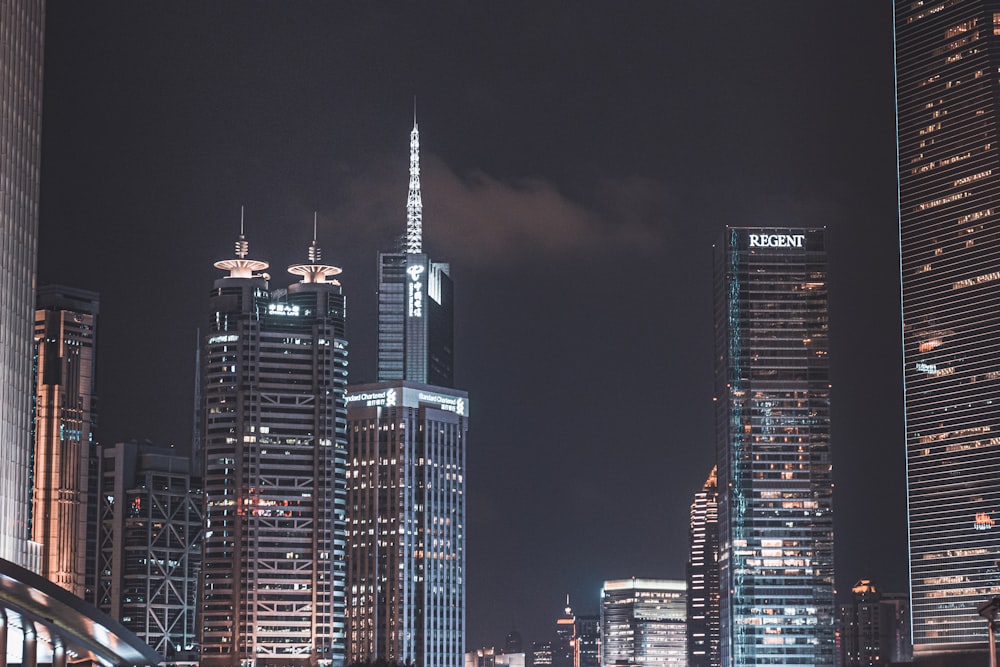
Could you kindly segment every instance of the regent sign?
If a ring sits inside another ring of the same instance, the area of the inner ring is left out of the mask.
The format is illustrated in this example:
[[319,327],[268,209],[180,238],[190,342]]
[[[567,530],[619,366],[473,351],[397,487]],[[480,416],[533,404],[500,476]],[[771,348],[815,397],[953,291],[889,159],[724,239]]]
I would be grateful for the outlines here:
[[407,267],[406,272],[409,278],[408,289],[408,313],[410,317],[422,317],[423,296],[424,292],[421,277],[425,270],[424,266],[415,264]]
[[749,247],[769,247],[792,248],[802,248],[805,237],[805,234],[748,234],[749,242]]

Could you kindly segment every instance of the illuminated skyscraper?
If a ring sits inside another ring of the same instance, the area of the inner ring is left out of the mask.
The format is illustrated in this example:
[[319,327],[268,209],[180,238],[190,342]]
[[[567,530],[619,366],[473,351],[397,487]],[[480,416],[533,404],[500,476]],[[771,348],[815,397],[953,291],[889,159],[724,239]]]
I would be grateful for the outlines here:
[[41,545],[40,574],[79,597],[84,598],[85,562],[87,543],[88,469],[94,418],[95,340],[99,298],[97,293],[61,286],[39,288],[35,321],[35,391],[33,431],[35,445],[34,460],[32,523],[32,539]]
[[1000,211],[1000,138],[996,84],[1000,53],[1000,3],[990,0],[943,0],[920,2],[895,0],[899,193],[910,575],[914,655],[916,659],[986,649],[987,625],[976,613],[977,604],[1000,593],[1000,527],[1000,363]]
[[682,581],[632,578],[605,582],[601,594],[601,664],[605,667],[686,667],[686,583]]
[[716,423],[717,435],[721,664],[734,667],[765,664],[831,666],[834,660],[833,536],[826,256],[823,229],[726,229],[721,243],[716,246]]
[[552,663],[553,667],[579,667],[579,656],[576,629],[576,619],[569,602],[569,595],[567,595],[566,604],[562,615],[556,620],[556,627],[555,640],[553,644],[553,652]]
[[349,605],[348,612],[349,662],[381,659],[427,667],[463,667],[465,648],[465,500],[466,440],[469,406],[466,392],[405,381],[351,386],[348,397],[348,525],[347,546]]
[[202,395],[204,400],[204,459],[206,524],[203,570],[201,666],[254,667],[277,665],[341,665],[344,658],[344,546],[347,344],[345,337],[345,300],[339,282],[332,279],[341,269],[321,263],[315,240],[310,248],[308,263],[290,266],[289,272],[303,279],[287,288],[271,290],[264,273],[268,263],[248,258],[247,244],[241,233],[234,258],[215,263],[230,274],[215,281],[210,300],[211,319],[204,342]]
[[454,387],[453,354],[453,288],[448,264],[431,261],[422,248],[422,205],[419,174],[419,134],[415,119],[410,141],[409,191],[407,201],[407,228],[400,252],[378,253],[378,318],[377,381],[407,380],[443,387]]
[[0,262],[0,377],[0,438],[4,451],[0,479],[0,558],[31,568],[38,568],[38,545],[31,543],[30,511],[33,443],[31,437],[32,341],[37,253],[43,61],[44,0],[0,0],[0,119]]
[[422,208],[419,175],[419,142],[415,121],[410,140],[409,192],[407,197],[405,252],[379,254],[378,383],[350,387],[348,398],[348,628],[349,662],[381,659],[430,667],[463,667],[465,648],[465,506],[466,438],[469,410],[468,394],[453,388],[452,349],[452,290],[447,265],[430,262],[422,250]]
[[687,570],[687,593],[688,667],[716,667],[720,665],[718,541],[718,497],[717,472],[714,467],[701,490],[696,493],[691,508],[689,542],[690,549]]

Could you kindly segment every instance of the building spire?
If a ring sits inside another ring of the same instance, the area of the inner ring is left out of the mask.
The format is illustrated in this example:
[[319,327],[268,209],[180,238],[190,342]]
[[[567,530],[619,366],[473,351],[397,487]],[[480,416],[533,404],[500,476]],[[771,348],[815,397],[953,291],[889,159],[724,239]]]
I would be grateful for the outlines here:
[[341,273],[343,269],[321,263],[321,251],[317,239],[317,214],[314,210],[314,230],[313,239],[308,249],[308,263],[289,266],[288,272],[302,277],[301,282],[306,283],[331,283],[339,286],[339,281],[330,278]]
[[414,96],[414,123],[410,137],[410,152],[409,185],[407,205],[406,253],[411,254],[417,254],[422,253],[422,202],[420,188],[419,148],[419,135],[416,117],[416,100]]
[[244,207],[241,206],[240,234],[235,244],[235,258],[215,262],[214,266],[219,269],[230,271],[230,278],[248,278],[261,277],[268,281],[268,275],[255,273],[267,269],[269,264],[264,261],[248,259],[249,251],[249,245],[244,233]]

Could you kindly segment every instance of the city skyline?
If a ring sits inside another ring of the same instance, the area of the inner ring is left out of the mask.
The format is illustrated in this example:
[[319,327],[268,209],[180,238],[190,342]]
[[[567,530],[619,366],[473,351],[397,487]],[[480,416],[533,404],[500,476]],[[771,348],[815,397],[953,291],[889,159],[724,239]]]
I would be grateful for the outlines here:
[[[468,454],[470,480],[516,480],[512,493],[469,483],[468,646],[499,644],[513,623],[529,643],[544,637],[568,590],[579,613],[594,613],[601,581],[624,576],[683,578],[689,503],[714,461],[711,395],[711,246],[725,223],[829,226],[835,481],[857,492],[837,496],[838,582],[842,588],[865,576],[895,591],[905,586],[905,515],[902,511],[902,441],[896,237],[891,10],[855,2],[830,19],[817,9],[783,2],[775,22],[744,7],[681,8],[649,4],[565,13],[550,3],[493,13],[484,8],[267,8],[252,14],[225,4],[182,17],[163,9],[111,5],[88,12],[55,2],[48,15],[40,281],[76,285],[102,294],[102,335],[98,376],[102,443],[141,437],[188,447],[194,338],[212,261],[227,254],[245,204],[247,235],[276,267],[296,261],[311,234],[312,211],[329,260],[345,268],[352,384],[375,378],[375,250],[391,247],[406,213],[406,146],[415,92],[421,125],[425,252],[450,261],[456,287],[455,381],[478,406]],[[156,304],[149,329],[127,324],[140,299]],[[642,532],[649,536],[642,548],[622,550],[618,540]],[[708,28],[720,32],[710,50],[692,35]],[[850,99],[865,99],[864,118],[850,116]],[[827,27],[819,36],[795,29],[822,21]]]

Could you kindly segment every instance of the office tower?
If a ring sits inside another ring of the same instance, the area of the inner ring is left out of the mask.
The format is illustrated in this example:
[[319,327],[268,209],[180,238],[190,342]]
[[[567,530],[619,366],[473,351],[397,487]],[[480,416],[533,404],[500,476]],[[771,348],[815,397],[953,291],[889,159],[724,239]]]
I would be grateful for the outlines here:
[[717,471],[714,466],[703,487],[695,494],[690,510],[689,557],[687,568],[687,595],[688,667],[719,667],[720,661],[718,539],[718,498]]
[[422,249],[422,205],[419,174],[419,135],[415,118],[410,140],[409,188],[406,211],[406,234],[397,252],[378,253],[378,314],[377,381],[408,380],[443,387],[454,387],[453,354],[453,287],[448,264],[431,261]]
[[906,596],[882,594],[869,580],[862,579],[853,586],[850,602],[841,607],[842,645],[842,660],[840,664],[844,667],[871,666],[910,661],[913,653],[909,645],[910,631],[907,610],[908,606]]
[[545,641],[538,641],[532,642],[532,663],[533,667],[550,667],[553,663],[553,644],[550,639]]
[[671,580],[630,578],[632,579],[605,581],[601,594],[601,664],[607,667],[618,665],[654,667],[686,666],[686,582]]
[[0,467],[0,549],[0,558],[36,570],[40,555],[37,543],[31,543],[30,511],[33,443],[31,439],[32,333],[37,252],[43,60],[44,0],[0,0],[0,105],[3,121],[0,125],[0,181],[2,185],[2,204],[0,208],[0,315],[0,442],[4,443],[3,463]]
[[197,595],[203,525],[202,493],[197,480],[192,478],[190,457],[171,448],[128,442],[96,447],[98,499],[97,607],[117,620],[153,648],[169,664],[197,664]]
[[204,455],[206,530],[204,542],[201,660],[203,667],[260,667],[274,665],[339,665],[343,663],[344,561],[343,543],[345,488],[347,343],[345,339],[345,300],[339,282],[332,279],[341,269],[323,264],[314,238],[307,263],[290,266],[288,271],[302,280],[285,289],[271,289],[264,271],[268,263],[249,258],[247,241],[241,232],[234,258],[214,264],[230,274],[215,281],[210,298],[210,321],[203,347]]
[[430,667],[459,667],[463,666],[465,627],[465,503],[466,435],[470,405],[466,392],[405,381],[350,386],[348,397],[348,518],[347,553],[350,605],[348,610],[349,662],[381,659]]
[[986,651],[987,625],[976,613],[977,605],[1000,592],[995,566],[1000,557],[1000,529],[994,528],[1000,515],[1000,410],[1000,236],[996,232],[1000,186],[998,115],[995,81],[1000,49],[1000,3],[983,0],[916,2],[896,0],[895,11],[898,157],[909,544],[914,658],[940,658],[973,650]]
[[599,615],[575,615],[575,628],[577,640],[577,650],[579,662],[579,667],[600,667],[600,620]]
[[579,658],[576,631],[576,620],[571,607],[568,593],[566,599],[566,605],[561,616],[556,620],[556,631],[553,646],[552,663],[553,667],[579,667]]
[[735,667],[766,664],[831,666],[834,660],[833,537],[826,257],[823,229],[727,229],[716,249],[716,411],[719,536],[721,663]]
[[40,574],[79,597],[84,597],[85,560],[87,545],[88,471],[94,417],[94,385],[96,318],[99,310],[99,298],[96,293],[62,286],[49,286],[38,289],[35,317],[34,392],[33,435],[34,439],[33,498],[31,517],[32,539],[41,546]]

